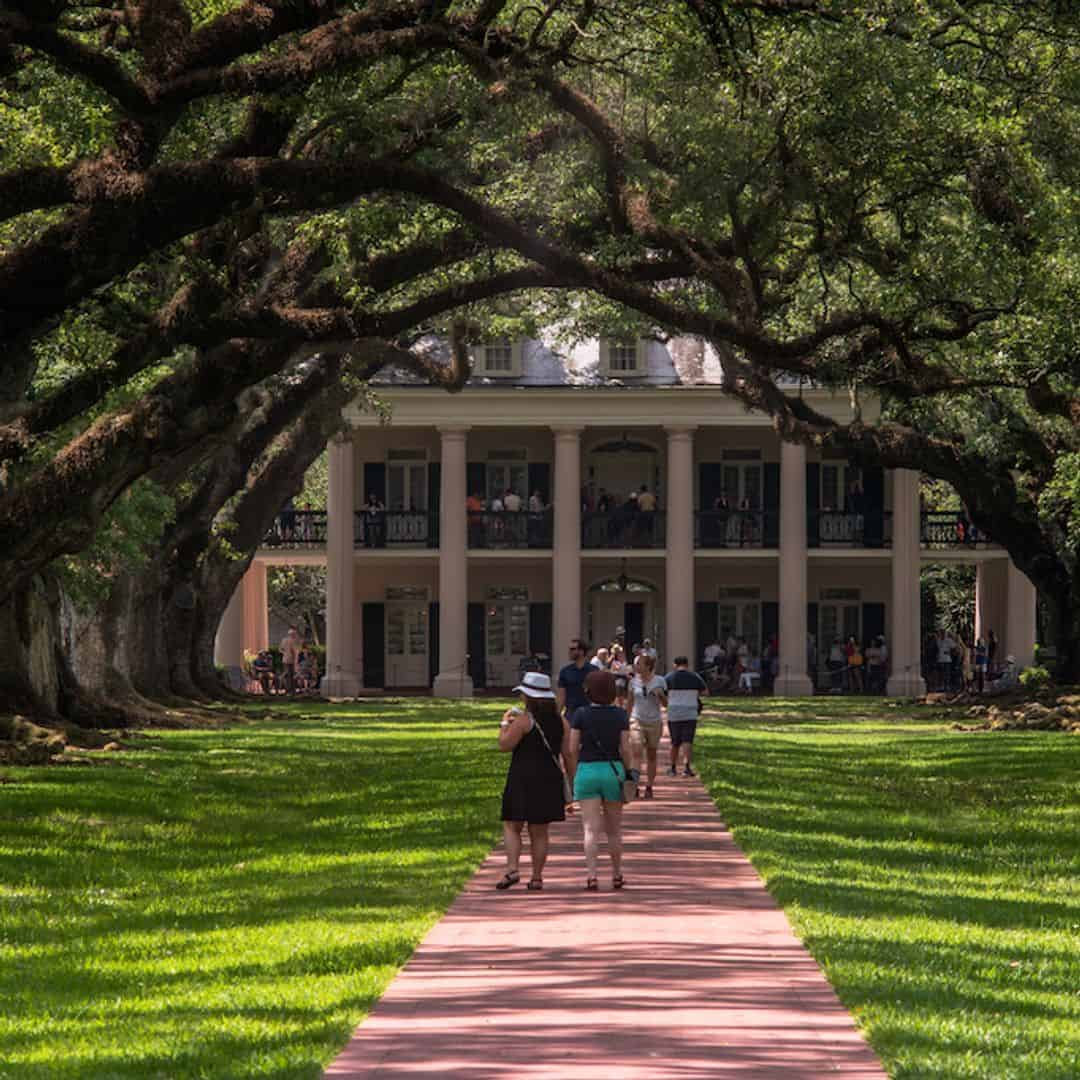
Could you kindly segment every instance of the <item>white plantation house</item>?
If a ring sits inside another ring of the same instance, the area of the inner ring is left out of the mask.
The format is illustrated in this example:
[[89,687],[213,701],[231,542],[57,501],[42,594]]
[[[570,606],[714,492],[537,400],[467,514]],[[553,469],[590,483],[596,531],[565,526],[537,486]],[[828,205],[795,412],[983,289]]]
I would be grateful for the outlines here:
[[[541,341],[494,341],[475,349],[473,375],[457,396],[390,373],[377,386],[392,412],[388,423],[359,407],[347,410],[348,434],[330,444],[327,513],[286,512],[260,550],[222,620],[217,643],[217,662],[230,666],[268,643],[266,567],[286,563],[323,563],[328,567],[326,695],[428,687],[438,696],[470,696],[476,689],[512,686],[526,654],[548,654],[558,666],[571,636],[605,644],[622,627],[627,643],[651,637],[665,663],[683,653],[697,663],[713,638],[743,637],[755,653],[775,633],[779,642],[778,694],[813,693],[833,637],[887,638],[890,654],[888,693],[920,693],[919,562],[963,561],[977,564],[977,634],[995,629],[1004,651],[1029,665],[1035,639],[1035,590],[999,547],[985,543],[957,513],[935,514],[920,509],[917,473],[858,467],[779,440],[768,417],[748,412],[724,393],[716,356],[692,339],[585,342],[561,355]],[[804,386],[818,408],[839,418],[850,414],[848,397]]]

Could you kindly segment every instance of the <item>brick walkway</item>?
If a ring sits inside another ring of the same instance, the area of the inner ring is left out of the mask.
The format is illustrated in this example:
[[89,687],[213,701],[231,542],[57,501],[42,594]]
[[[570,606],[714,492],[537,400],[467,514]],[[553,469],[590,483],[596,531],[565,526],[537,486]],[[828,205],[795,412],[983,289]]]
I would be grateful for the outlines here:
[[[506,892],[493,891],[504,865],[501,851],[494,851],[391,985],[326,1075],[334,1078],[457,1077],[472,1080],[514,1076],[563,1080],[714,1077],[762,1080],[813,1080],[835,1076],[851,1080],[882,1080],[886,1075],[816,965],[733,841],[699,782],[662,775],[652,802],[638,801],[624,812],[626,890],[611,892],[609,864],[602,854],[601,893],[585,893],[579,817],[555,827],[543,893],[526,893],[524,883]],[[526,851],[521,876],[529,875]]]

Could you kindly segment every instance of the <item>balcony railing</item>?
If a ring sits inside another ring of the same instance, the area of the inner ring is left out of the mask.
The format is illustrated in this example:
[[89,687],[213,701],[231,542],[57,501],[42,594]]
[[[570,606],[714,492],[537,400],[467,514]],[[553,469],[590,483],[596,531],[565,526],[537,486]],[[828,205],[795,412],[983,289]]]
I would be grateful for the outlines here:
[[920,541],[923,546],[934,549],[987,547],[993,542],[971,522],[963,512],[951,511],[924,511],[921,516],[921,528]]
[[660,548],[666,547],[666,513],[662,511],[638,511],[616,510],[609,512],[583,512],[581,524],[582,531],[581,544],[583,549]]
[[283,548],[300,548],[325,546],[327,534],[327,515],[325,511],[293,511],[281,511],[263,541],[264,547]]
[[695,515],[695,547],[708,549],[729,548],[751,548],[774,547],[778,545],[778,514],[757,510],[728,510],[724,511],[698,511]]
[[467,517],[468,547],[475,549],[550,549],[552,545],[552,512],[548,510],[542,512],[520,511],[498,511],[470,512]]
[[859,512],[819,510],[808,515],[808,542],[811,546],[863,548],[879,548],[892,546],[892,513],[878,510]]
[[439,546],[439,516],[437,511],[386,510],[382,511],[359,511],[355,512],[354,541],[356,546],[375,549],[393,546],[402,547],[423,547],[434,548]]

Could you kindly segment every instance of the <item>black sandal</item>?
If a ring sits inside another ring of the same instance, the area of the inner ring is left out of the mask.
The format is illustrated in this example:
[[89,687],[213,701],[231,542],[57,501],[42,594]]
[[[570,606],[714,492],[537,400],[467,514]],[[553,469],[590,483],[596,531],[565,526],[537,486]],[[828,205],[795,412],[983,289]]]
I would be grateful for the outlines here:
[[622,889],[626,881],[621,873],[613,876],[612,881],[612,887],[616,890]]
[[598,879],[595,877],[587,878],[585,889],[588,891],[598,891]]
[[543,891],[543,882],[542,878],[533,878],[528,881],[527,886],[527,891]]
[[494,887],[498,890],[505,890],[520,882],[520,875],[518,871],[508,871]]

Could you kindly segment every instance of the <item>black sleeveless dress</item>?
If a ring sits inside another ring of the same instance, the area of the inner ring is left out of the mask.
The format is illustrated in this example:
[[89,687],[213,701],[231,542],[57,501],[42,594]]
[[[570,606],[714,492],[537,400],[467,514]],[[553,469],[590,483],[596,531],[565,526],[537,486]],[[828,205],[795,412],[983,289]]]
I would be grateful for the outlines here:
[[[562,773],[545,746],[535,726],[521,740],[513,751],[502,799],[502,820],[542,824],[565,820]],[[556,716],[543,721],[545,734],[554,754],[559,756],[563,735],[562,720]]]

